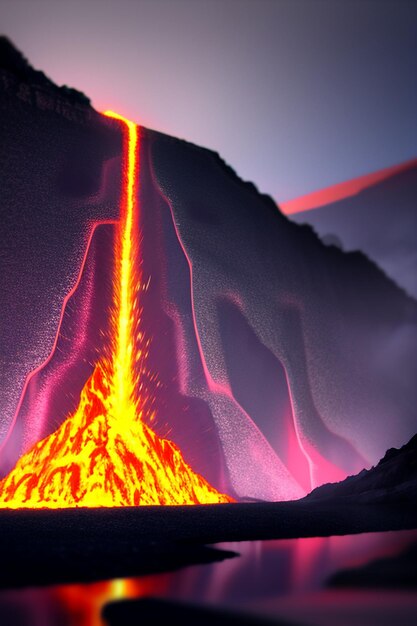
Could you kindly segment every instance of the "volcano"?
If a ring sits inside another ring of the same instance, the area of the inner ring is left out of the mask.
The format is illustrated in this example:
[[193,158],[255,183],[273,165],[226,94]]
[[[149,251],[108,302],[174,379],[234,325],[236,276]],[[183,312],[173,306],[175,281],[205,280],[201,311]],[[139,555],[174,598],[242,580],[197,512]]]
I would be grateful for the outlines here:
[[0,485],[1,506],[8,508],[37,507],[59,508],[79,506],[120,506],[148,504],[195,504],[219,502],[233,502],[231,498],[220,494],[186,464],[178,448],[171,443],[158,437],[142,420],[147,415],[152,420],[152,391],[150,387],[154,378],[146,366],[149,343],[141,329],[143,278],[141,267],[138,219],[139,129],[134,123],[113,112],[106,112],[106,116],[122,123],[124,130],[123,178],[118,235],[116,242],[113,276],[113,300],[111,312],[109,359],[98,364],[82,391],[77,410],[62,426],[20,459],[15,468]]
[[121,220],[126,222],[126,128],[120,121],[98,114],[83,96],[49,82],[11,54],[0,66],[0,147],[3,176],[0,329],[1,378],[0,399],[1,470],[3,478],[41,442],[46,440],[77,412],[87,382],[104,356],[111,370],[102,369],[108,382],[120,378],[119,391],[130,371],[124,401],[135,406],[118,414],[140,420],[161,440],[173,442],[187,464],[220,494],[228,493],[240,499],[283,500],[298,499],[320,484],[338,481],[376,463],[390,447],[403,445],[416,431],[417,301],[394,283],[364,254],[324,245],[312,228],[292,223],[268,197],[243,180],[216,153],[149,129],[140,127],[135,194],[138,209],[132,224],[132,273],[125,310],[135,310],[127,337],[134,335],[137,341],[119,342],[120,289],[115,294],[115,267],[119,272]]

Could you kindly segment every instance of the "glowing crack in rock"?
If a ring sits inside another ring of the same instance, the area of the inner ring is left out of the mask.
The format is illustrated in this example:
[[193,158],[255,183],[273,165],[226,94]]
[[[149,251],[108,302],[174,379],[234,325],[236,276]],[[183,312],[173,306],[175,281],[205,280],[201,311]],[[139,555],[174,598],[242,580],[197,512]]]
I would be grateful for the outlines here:
[[139,139],[137,126],[116,113],[108,112],[104,114],[122,123],[124,130],[124,168],[123,195],[121,201],[121,222],[116,245],[111,340],[109,355],[101,359],[82,390],[78,407],[55,432],[39,442],[20,458],[15,467],[0,483],[0,508],[48,508],[118,506],[196,504],[233,502],[232,498],[220,493],[190,467],[175,444],[159,437],[145,422],[152,422],[154,412],[152,395],[148,388],[157,381],[146,367],[149,344],[141,328],[141,314],[140,293],[145,287],[140,268],[140,238],[138,234],[137,195]]

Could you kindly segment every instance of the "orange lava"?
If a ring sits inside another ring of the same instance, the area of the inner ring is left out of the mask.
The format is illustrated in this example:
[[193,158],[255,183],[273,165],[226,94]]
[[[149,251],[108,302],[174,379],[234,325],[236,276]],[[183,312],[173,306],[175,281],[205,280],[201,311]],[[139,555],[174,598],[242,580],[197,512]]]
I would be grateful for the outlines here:
[[145,367],[149,345],[141,328],[141,314],[140,295],[144,288],[140,267],[140,242],[138,223],[137,183],[139,176],[139,137],[137,125],[109,111],[107,116],[122,122],[124,130],[125,147],[123,196],[121,202],[121,222],[116,245],[110,356],[102,358],[82,390],[78,407],[55,432],[38,443],[19,459],[14,469],[0,483],[0,508],[48,508],[196,504],[233,502],[230,497],[220,493],[186,463],[181,452],[172,442],[161,438],[144,422],[151,423],[154,416],[153,399],[150,390],[156,379]]

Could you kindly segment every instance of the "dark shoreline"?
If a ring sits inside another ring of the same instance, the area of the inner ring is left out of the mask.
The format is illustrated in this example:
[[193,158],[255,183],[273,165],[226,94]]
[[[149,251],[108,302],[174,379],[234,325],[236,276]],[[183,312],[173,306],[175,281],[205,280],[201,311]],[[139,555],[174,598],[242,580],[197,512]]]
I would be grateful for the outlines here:
[[0,587],[4,588],[74,582],[84,582],[142,575],[173,570],[188,565],[215,561],[233,557],[234,553],[207,547],[206,544],[273,539],[284,539],[412,529],[417,528],[417,508],[414,503],[370,504],[359,504],[351,500],[309,502],[305,500],[277,503],[248,503],[168,507],[162,506],[88,509],[34,510],[25,509],[0,511],[0,547],[3,565],[0,575]]

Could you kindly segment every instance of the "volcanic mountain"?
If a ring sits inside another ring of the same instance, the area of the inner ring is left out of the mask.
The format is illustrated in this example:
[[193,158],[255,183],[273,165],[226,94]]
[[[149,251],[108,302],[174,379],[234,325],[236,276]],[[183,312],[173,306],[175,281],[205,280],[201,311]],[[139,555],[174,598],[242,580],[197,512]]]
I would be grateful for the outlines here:
[[[218,492],[267,500],[295,499],[326,482],[339,480],[377,462],[388,448],[404,444],[417,430],[416,413],[417,303],[362,253],[348,253],[323,243],[310,227],[297,225],[284,216],[274,202],[243,181],[213,151],[140,127],[140,169],[138,175],[138,196],[141,208],[135,235],[140,242],[140,268],[144,279],[140,305],[143,332],[151,339],[146,367],[157,375],[158,385],[149,380],[157,419],[143,422],[162,439],[173,441],[186,463]],[[108,354],[111,331],[112,282],[116,233],[123,187],[123,134],[120,125],[100,114],[72,92],[40,81],[30,68],[22,74],[8,54],[8,63],[0,63],[0,146],[3,182],[0,329],[1,378],[0,401],[1,468],[5,476],[23,455],[55,431],[77,410],[83,390],[103,354]]]
[[59,428],[21,457],[15,467],[0,484],[1,508],[63,508],[83,506],[121,506],[151,504],[201,504],[231,502],[231,498],[220,494],[186,464],[180,451],[170,442],[160,438],[145,423],[145,417],[152,421],[154,414],[151,408],[153,399],[151,386],[158,386],[147,366],[150,340],[146,339],[142,326],[142,294],[145,288],[141,266],[141,244],[139,234],[139,133],[137,125],[114,112],[109,111],[103,115],[123,125],[123,175],[122,192],[119,204],[120,216],[116,228],[112,277],[112,304],[109,312],[108,357],[97,364],[93,374],[83,387],[77,409]]

